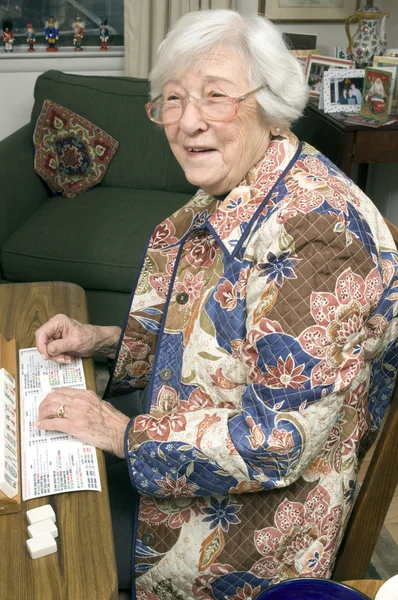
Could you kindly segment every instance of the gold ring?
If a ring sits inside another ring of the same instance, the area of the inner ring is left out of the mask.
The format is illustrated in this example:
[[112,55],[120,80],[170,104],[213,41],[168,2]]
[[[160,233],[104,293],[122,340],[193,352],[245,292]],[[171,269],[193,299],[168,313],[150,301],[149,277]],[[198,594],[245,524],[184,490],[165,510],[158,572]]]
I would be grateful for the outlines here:
[[56,413],[59,418],[64,418],[65,411],[65,407],[62,403],[57,409]]

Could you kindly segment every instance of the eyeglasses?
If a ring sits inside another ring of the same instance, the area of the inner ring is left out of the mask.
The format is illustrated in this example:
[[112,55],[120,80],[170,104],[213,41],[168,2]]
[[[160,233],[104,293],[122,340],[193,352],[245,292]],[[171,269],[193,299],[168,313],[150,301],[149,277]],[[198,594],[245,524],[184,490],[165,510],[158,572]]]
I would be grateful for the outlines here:
[[219,96],[213,96],[206,98],[197,99],[189,96],[183,99],[179,99],[163,101],[157,100],[162,96],[159,96],[145,105],[147,114],[150,120],[158,124],[165,125],[172,125],[179,122],[190,99],[195,103],[199,111],[206,120],[213,121],[223,122],[232,120],[237,114],[240,103],[267,85],[263,84],[239,97]]

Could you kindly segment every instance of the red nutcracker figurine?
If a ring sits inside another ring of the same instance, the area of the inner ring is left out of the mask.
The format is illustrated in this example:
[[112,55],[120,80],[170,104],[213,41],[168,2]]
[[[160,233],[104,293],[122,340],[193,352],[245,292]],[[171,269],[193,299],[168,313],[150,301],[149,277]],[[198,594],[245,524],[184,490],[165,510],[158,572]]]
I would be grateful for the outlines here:
[[82,42],[84,31],[84,25],[81,21],[80,17],[77,17],[73,27],[74,27],[74,36],[73,43],[75,47],[75,51],[82,51]]
[[27,23],[26,36],[26,42],[28,43],[29,47],[28,52],[34,52],[35,50],[34,46],[36,41],[36,37],[35,32],[31,23],[29,23],[28,25]]
[[13,50],[14,36],[12,31],[13,27],[11,21],[3,21],[3,27],[2,40],[4,44],[5,50],[5,52],[12,52]]

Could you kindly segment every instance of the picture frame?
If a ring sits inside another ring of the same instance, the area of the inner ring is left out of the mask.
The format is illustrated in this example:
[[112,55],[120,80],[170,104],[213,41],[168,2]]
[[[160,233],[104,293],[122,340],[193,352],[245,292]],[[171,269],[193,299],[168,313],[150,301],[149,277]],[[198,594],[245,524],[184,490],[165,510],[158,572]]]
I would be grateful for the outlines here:
[[378,121],[387,121],[388,117],[388,105],[393,77],[394,73],[382,69],[378,69],[371,67],[366,67],[365,72],[364,87],[360,114],[366,117],[374,119]]
[[305,74],[308,58],[308,57],[297,56],[296,58],[303,70],[304,74]]
[[289,50],[289,51],[298,61],[302,67],[305,74],[308,58],[309,56],[313,54],[318,55],[322,55],[322,50],[318,49],[310,50],[303,49],[301,50]]
[[388,56],[375,56],[373,59],[373,67],[378,68],[383,68],[388,67],[392,68],[396,71],[395,78],[395,84],[393,81],[394,90],[393,88],[392,105],[392,113],[395,114],[398,112],[398,57]]
[[355,69],[355,61],[335,58],[329,56],[315,55],[311,54],[308,58],[307,61],[305,74],[307,83],[310,89],[309,95],[313,98],[319,98],[323,84],[322,82],[324,73],[330,68],[337,69]]
[[297,51],[304,50],[308,51],[316,49],[317,36],[316,34],[296,33],[283,32],[282,35],[284,39],[285,43],[290,50]]
[[258,14],[263,15],[272,20],[294,22],[300,22],[304,21],[309,22],[344,22],[349,16],[354,15],[356,11],[360,8],[360,0],[258,0]]
[[295,50],[293,49],[288,51],[297,58],[303,58],[307,59],[309,55],[322,55],[322,50],[320,49],[299,49]]
[[323,80],[323,87],[324,113],[334,113],[339,112],[360,114],[365,74],[365,69],[330,69],[325,72]]

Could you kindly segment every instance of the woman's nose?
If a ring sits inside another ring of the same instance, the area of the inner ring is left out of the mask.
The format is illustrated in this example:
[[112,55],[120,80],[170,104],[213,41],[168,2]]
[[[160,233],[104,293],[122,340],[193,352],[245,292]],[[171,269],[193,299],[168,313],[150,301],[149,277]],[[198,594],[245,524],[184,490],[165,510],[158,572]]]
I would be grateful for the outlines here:
[[189,98],[183,110],[180,122],[180,129],[187,133],[191,134],[199,130],[205,130],[208,128],[208,124],[205,118],[201,112],[199,106],[198,102],[193,98]]

